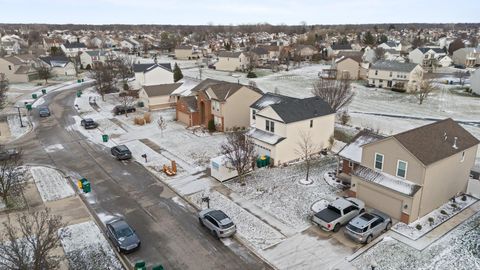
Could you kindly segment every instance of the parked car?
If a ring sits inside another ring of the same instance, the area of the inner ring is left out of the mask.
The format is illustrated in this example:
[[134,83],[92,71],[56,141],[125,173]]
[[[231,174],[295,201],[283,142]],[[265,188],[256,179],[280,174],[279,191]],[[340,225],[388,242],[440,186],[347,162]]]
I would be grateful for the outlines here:
[[122,219],[118,218],[108,222],[106,225],[107,229],[107,234],[109,238],[115,246],[118,252],[127,253],[132,252],[136,250],[141,247],[141,242],[139,238],[136,234],[134,230]]
[[19,155],[19,151],[15,148],[10,148],[12,149],[4,149],[0,150],[0,161],[7,160],[8,160],[18,155]]
[[50,116],[50,112],[48,108],[46,107],[41,107],[43,108],[39,108],[39,116],[42,117],[48,117]]
[[236,231],[236,226],[233,222],[223,211],[219,210],[210,209],[206,209],[199,212],[198,217],[200,224],[205,227],[209,229],[212,234],[217,238],[229,237],[233,235]]
[[115,115],[119,115],[127,113],[135,112],[136,111],[135,107],[131,106],[118,105],[114,107],[113,112]]
[[383,232],[387,231],[391,228],[392,224],[391,218],[386,214],[377,210],[373,210],[373,211],[369,213],[365,212],[351,220],[346,227],[345,234],[346,235],[355,241],[362,243],[369,243]]
[[98,123],[96,123],[93,119],[89,118],[86,118],[81,120],[81,126],[82,126],[86,129],[94,129],[98,127]]
[[117,158],[117,159],[122,160],[130,159],[132,158],[132,154],[128,147],[124,145],[119,145],[111,148],[111,154]]
[[338,232],[341,226],[346,224],[352,219],[360,213],[363,213],[365,205],[361,200],[354,198],[338,198],[338,199],[328,204],[327,207],[314,214],[311,220],[318,225],[323,229],[327,231],[331,231]]
[[209,64],[208,67],[210,69],[214,69],[215,71],[216,67],[214,64]]

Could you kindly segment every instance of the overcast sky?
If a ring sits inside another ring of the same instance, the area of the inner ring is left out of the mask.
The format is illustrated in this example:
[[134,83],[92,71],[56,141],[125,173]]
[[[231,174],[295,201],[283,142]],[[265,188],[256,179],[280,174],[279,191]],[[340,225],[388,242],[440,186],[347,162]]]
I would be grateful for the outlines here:
[[464,22],[480,22],[480,0],[405,0],[401,1],[383,0],[180,0],[74,0],[0,0],[0,23],[49,23],[114,24],[239,24],[267,22],[271,24],[298,24],[303,21],[309,24],[347,24],[370,23],[408,23],[412,22],[439,23]]

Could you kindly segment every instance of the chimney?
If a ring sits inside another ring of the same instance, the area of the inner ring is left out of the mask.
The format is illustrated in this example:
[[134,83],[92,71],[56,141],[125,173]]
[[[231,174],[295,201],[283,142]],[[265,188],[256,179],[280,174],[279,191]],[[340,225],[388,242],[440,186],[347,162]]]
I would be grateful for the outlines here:
[[457,144],[457,139],[459,138],[455,137],[454,138],[454,142],[452,147],[455,149],[458,149]]

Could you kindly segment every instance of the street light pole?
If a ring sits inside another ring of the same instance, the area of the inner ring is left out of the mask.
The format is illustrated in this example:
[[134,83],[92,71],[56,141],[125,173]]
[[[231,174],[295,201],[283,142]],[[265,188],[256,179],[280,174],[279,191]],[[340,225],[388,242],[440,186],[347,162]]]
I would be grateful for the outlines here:
[[20,120],[21,127],[24,127],[21,116],[20,107],[17,107],[18,111],[19,118]]

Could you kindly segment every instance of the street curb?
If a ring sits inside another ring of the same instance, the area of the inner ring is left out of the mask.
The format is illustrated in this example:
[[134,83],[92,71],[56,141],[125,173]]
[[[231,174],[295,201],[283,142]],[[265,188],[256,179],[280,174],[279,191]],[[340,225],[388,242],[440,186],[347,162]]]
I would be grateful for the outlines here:
[[[163,184],[170,188],[177,196],[181,198],[185,201],[192,207],[198,211],[203,210],[200,208],[188,198],[188,196],[181,195],[176,189],[155,175],[156,174],[151,171],[153,169],[145,167],[140,162],[136,161],[135,162],[142,166],[153,176],[159,181]],[[277,270],[280,268],[278,268],[271,263],[262,255],[254,248],[242,237],[235,233],[232,237],[245,247],[256,256],[261,259],[261,260],[272,268]],[[236,204],[233,200],[232,202]]]

